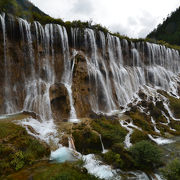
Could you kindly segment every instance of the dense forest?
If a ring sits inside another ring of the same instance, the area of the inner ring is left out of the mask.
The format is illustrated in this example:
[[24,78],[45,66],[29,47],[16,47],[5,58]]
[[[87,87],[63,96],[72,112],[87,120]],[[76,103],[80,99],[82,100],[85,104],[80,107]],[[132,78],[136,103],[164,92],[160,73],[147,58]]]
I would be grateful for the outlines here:
[[158,27],[151,32],[147,37],[153,39],[158,40],[162,40],[167,42],[171,44],[178,45],[180,45],[180,7],[175,11],[170,14],[172,15],[170,15],[165,19],[163,23],[158,25]]

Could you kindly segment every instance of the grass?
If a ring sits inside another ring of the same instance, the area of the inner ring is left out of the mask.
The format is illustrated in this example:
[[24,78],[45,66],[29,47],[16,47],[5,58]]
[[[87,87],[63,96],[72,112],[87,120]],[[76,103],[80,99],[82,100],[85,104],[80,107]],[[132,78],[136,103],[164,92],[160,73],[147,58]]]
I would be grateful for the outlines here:
[[99,179],[87,173],[87,171],[79,165],[79,162],[73,163],[54,164],[51,164],[47,162],[41,162],[27,169],[24,169],[18,172],[7,177],[7,180],[21,180],[25,179],[42,180],[85,180],[97,180]]

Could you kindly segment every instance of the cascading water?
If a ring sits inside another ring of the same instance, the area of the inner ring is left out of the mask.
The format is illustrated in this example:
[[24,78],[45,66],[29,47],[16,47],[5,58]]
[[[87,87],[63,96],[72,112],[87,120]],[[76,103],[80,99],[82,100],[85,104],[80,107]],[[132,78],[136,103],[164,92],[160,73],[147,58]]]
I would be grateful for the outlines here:
[[[109,34],[105,35],[102,31],[97,32],[90,29],[85,29],[71,28],[70,33],[66,28],[59,25],[48,24],[43,27],[38,21],[31,24],[22,19],[18,19],[18,25],[20,37],[20,44],[24,44],[22,50],[24,54],[23,61],[19,67],[19,80],[14,80],[11,75],[13,62],[9,59],[8,46],[8,39],[6,29],[5,15],[0,15],[0,19],[2,28],[3,46],[4,50],[3,55],[4,80],[3,99],[2,111],[6,114],[15,112],[19,110],[33,112],[37,115],[37,119],[29,118],[20,122],[27,128],[29,133],[45,141],[50,144],[53,140],[57,145],[59,142],[59,138],[53,118],[53,113],[51,108],[50,87],[57,83],[63,83],[67,90],[70,106],[70,114],[69,121],[78,123],[75,106],[77,99],[74,100],[72,86],[74,85],[73,76],[76,69],[76,55],[81,52],[84,55],[88,73],[90,87],[89,94],[87,94],[86,99],[95,113],[111,114],[117,110],[120,110],[123,106],[124,110],[130,102],[137,102],[141,100],[138,94],[140,90],[149,96],[158,90],[163,90],[179,99],[178,88],[180,81],[178,74],[180,70],[180,56],[177,50],[170,49],[163,46],[150,43],[142,42],[135,43],[120,39]],[[125,147],[131,147],[130,137],[134,129],[142,130],[129,121],[129,123],[121,121],[121,126],[125,127],[128,131],[125,141]],[[164,106],[168,113],[162,113],[167,120],[166,125],[169,125],[171,120],[180,121],[179,119],[174,118],[173,114],[169,108],[167,99],[162,98]],[[83,158],[93,166],[89,167],[89,163],[85,163],[87,168],[91,168],[90,172],[94,172],[93,165],[98,166],[99,161],[93,160],[94,155],[88,155]],[[150,138],[161,145],[170,141],[159,137],[154,137],[149,134]],[[63,71],[57,79],[58,69],[56,66],[63,59]],[[60,152],[65,153],[69,150],[60,148],[52,156],[56,157]],[[109,166],[104,166],[107,171],[108,177],[114,177]],[[160,135],[160,131],[157,129],[155,120],[151,119],[156,132]],[[36,134],[29,130],[27,126],[31,126],[36,132]],[[100,136],[103,151],[105,151],[102,140]],[[62,54],[59,59],[56,55],[56,53]],[[57,48],[61,48],[62,52],[57,52]],[[20,105],[19,101],[23,101],[22,106]],[[152,102],[155,103],[155,95]],[[71,159],[71,157],[68,152],[68,158]],[[101,173],[99,176],[105,177]],[[97,170],[95,173],[99,174]],[[20,87],[21,89],[15,88]]]
[[71,106],[70,113],[70,122],[78,122],[79,120],[77,118],[76,112],[74,106],[74,102],[72,92],[72,82],[74,66],[75,60],[76,52],[74,49],[72,59],[72,65],[71,62],[69,49],[69,45],[67,32],[65,28],[60,26],[58,26],[58,30],[60,35],[61,35],[62,48],[64,57],[64,72],[62,78],[62,82],[65,86],[68,92],[70,103],[70,108]]
[[13,106],[13,102],[11,98],[12,97],[11,92],[11,84],[10,80],[11,72],[9,70],[9,59],[7,57],[7,50],[6,33],[5,16],[5,14],[1,15],[0,14],[0,19],[2,27],[3,40],[4,52],[4,107],[5,111],[4,109],[5,114],[8,114],[15,113],[16,110],[14,104]]

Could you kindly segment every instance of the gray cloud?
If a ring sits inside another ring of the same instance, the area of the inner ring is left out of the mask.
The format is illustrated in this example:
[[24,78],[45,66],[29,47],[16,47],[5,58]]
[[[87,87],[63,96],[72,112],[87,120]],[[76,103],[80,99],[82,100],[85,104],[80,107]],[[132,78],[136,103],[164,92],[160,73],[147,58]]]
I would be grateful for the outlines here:
[[74,5],[72,9],[71,9],[73,13],[75,13],[83,15],[90,15],[92,14],[94,10],[93,3],[91,0],[77,0],[77,1]]
[[128,23],[129,24],[133,26],[133,25],[137,25],[138,23],[135,18],[131,17],[128,17],[128,21],[127,19]]

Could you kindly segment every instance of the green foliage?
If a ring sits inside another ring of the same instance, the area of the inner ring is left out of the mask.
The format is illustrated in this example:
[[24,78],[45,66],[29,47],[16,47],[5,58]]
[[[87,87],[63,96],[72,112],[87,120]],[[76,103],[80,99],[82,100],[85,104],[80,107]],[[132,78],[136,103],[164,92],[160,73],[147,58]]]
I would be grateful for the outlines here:
[[171,44],[180,45],[180,20],[179,22],[180,16],[180,7],[178,8],[177,8],[175,12],[172,12],[166,19],[165,18],[163,23],[158,25],[158,27],[151,32],[147,37],[150,38],[154,39],[159,40],[164,43],[164,41],[165,41]]
[[16,171],[20,169],[24,166],[24,157],[22,151],[20,151],[16,152],[16,153],[12,155],[12,159],[13,159],[10,163],[15,169]]
[[130,148],[130,152],[135,161],[135,164],[137,168],[145,170],[152,170],[161,164],[161,152],[159,148],[151,143],[147,141],[142,141],[137,143]]
[[179,180],[180,178],[180,159],[175,159],[172,161],[168,164],[167,164],[165,168],[161,169],[161,171],[164,177],[168,180]]
[[[132,157],[129,152],[125,149],[123,144],[119,143],[117,143],[112,146],[111,150],[105,154],[102,154],[102,157],[107,164],[112,165],[116,168],[120,168],[124,170],[130,170],[134,169],[134,161]],[[113,159],[114,159],[114,161],[110,160]]]
[[110,150],[106,153],[104,155],[103,153],[103,158],[106,163],[111,164],[116,168],[122,168],[123,166],[123,160],[121,158],[120,154],[114,152]]
[[18,14],[18,12],[20,9],[16,1],[17,0],[1,0],[0,3],[0,11],[3,12],[7,13]]

